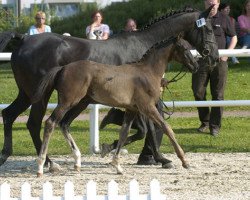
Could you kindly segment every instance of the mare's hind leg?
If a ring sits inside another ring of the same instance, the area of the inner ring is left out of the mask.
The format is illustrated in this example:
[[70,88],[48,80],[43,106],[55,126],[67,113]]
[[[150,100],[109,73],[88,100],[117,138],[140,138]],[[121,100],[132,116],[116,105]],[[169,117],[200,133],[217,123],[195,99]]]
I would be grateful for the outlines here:
[[185,168],[188,168],[188,164],[184,157],[184,152],[178,143],[175,137],[175,135],[171,127],[167,124],[165,122],[161,115],[160,115],[158,111],[154,105],[148,107],[148,110],[144,110],[146,115],[151,118],[154,122],[158,124],[162,127],[164,131],[167,135],[169,137],[170,141],[172,144],[178,157],[182,162],[182,166]]
[[121,129],[119,133],[119,140],[117,146],[116,151],[113,157],[111,164],[112,165],[116,168],[117,172],[117,174],[122,174],[123,169],[122,168],[120,165],[119,154],[120,154],[120,150],[124,144],[127,138],[128,133],[133,122],[135,115],[135,114],[136,113],[127,111],[125,114],[124,119],[124,121],[122,125]]
[[[141,115],[137,113],[133,122],[131,126],[131,128],[136,128],[137,130],[138,131],[134,134],[128,137],[127,138],[124,144],[124,146],[125,146],[134,142],[138,140],[139,140],[143,139],[148,131],[146,121],[145,123],[145,118]],[[103,143],[102,145],[101,156],[104,157],[113,150],[117,148],[117,146],[118,140],[113,140],[115,141],[111,144],[109,144]]]
[[4,143],[2,151],[0,157],[0,166],[3,164],[12,153],[12,127],[13,123],[18,116],[23,112],[30,106],[30,102],[27,96],[21,91],[19,91],[19,93],[16,99],[6,108],[2,110],[2,114],[4,127]]
[[[40,134],[41,130],[42,121],[45,114],[49,98],[50,98],[52,92],[49,93],[40,101],[32,105],[29,117],[27,124],[27,127],[29,131],[34,145],[37,153],[37,155],[39,155],[41,148],[42,142]],[[50,160],[48,156],[46,156],[45,166],[48,166],[48,163],[50,163],[50,168],[51,172],[57,171],[60,170],[60,166]]]

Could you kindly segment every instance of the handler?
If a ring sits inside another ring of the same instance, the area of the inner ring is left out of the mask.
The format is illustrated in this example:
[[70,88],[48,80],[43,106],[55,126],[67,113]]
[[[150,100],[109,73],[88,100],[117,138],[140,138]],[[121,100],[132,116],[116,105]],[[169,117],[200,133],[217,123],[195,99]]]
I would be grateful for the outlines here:
[[[194,96],[196,101],[206,101],[206,90],[209,80],[210,82],[210,87],[212,98],[212,100],[224,100],[224,92],[226,84],[228,68],[227,57],[221,57],[219,62],[215,67],[204,65],[201,58],[199,61],[200,66],[197,73],[192,74],[192,88]],[[231,37],[231,41],[228,45],[228,49],[234,49],[237,43],[237,38],[235,28],[233,27],[229,17],[218,11],[220,0],[204,0],[205,8],[215,5],[210,13],[210,17],[212,21],[213,29],[218,47],[218,49],[226,49],[226,36]],[[199,117],[201,124],[199,128],[198,127],[198,132],[206,132],[208,128],[212,136],[217,136],[221,127],[221,123],[223,111],[223,107],[212,107],[210,112],[209,107],[199,107],[198,110]]]

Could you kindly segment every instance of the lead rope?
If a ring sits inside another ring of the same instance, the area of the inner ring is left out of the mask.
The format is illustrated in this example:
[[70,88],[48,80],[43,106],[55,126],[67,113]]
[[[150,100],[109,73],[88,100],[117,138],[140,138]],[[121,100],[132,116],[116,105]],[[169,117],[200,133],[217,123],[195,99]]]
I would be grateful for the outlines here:
[[[173,96],[169,88],[167,87],[169,86],[167,86],[163,88],[162,94],[160,98],[160,100],[163,106],[163,109],[161,111],[163,114],[164,119],[167,120],[171,117],[171,114],[172,116],[175,110],[175,102],[176,101],[172,100],[173,103],[172,109],[170,112],[168,106],[164,103],[163,98],[165,90],[165,88],[167,89],[171,97],[171,100],[172,98],[173,100]],[[179,81],[181,79],[185,76],[187,72],[184,72],[184,73],[181,77],[180,75],[183,71],[183,67],[182,67],[179,73],[174,76],[169,82],[168,80],[168,83],[175,82]],[[168,116],[166,119],[164,114],[165,114]],[[164,109],[164,108],[167,110],[166,112]],[[180,76],[179,78],[176,77]]]

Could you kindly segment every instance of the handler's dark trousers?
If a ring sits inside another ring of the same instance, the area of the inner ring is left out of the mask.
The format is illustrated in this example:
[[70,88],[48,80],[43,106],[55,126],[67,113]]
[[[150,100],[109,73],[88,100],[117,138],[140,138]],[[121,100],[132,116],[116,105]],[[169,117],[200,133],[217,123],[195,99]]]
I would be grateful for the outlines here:
[[[158,125],[154,124],[154,127],[149,127],[150,126],[149,124],[151,120],[148,120],[147,125],[148,125],[148,132],[150,132],[155,131],[157,143],[156,146],[157,144],[156,148],[159,150],[162,140],[163,135],[163,131]],[[142,150],[141,155],[152,155],[151,144],[152,146],[152,140],[150,136],[150,134],[146,134],[146,136],[144,146]],[[163,111],[163,106],[161,101],[158,101],[156,106],[158,111],[161,115],[163,117],[164,117],[163,114],[162,109]]]
[[[203,65],[201,60],[199,63],[200,65],[198,72],[192,75],[192,88],[194,96],[196,101],[205,101],[206,99],[206,89],[209,82],[210,80],[210,88],[212,99],[213,100],[223,100],[224,98],[224,93],[226,82],[228,69],[228,65],[226,61],[221,61],[211,70],[210,71],[209,67]],[[209,107],[199,107],[198,110],[199,118],[202,124],[206,125],[210,127],[210,129],[219,129],[221,126],[221,121],[223,112],[223,108],[221,107],[212,107],[211,109],[211,113]]]

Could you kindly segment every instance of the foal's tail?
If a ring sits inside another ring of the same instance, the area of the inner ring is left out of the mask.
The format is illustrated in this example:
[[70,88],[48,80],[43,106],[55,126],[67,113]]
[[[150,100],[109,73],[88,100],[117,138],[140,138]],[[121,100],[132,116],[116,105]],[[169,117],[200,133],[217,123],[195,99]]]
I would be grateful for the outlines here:
[[60,66],[52,68],[48,73],[46,73],[40,82],[37,89],[35,93],[31,99],[31,103],[35,103],[43,99],[43,95],[44,96],[46,92],[53,90],[55,87],[55,81],[59,72],[64,68],[61,66]]
[[2,52],[10,41],[13,39],[23,40],[21,39],[23,39],[25,35],[24,34],[20,34],[12,31],[6,31],[8,32],[4,32],[0,33],[0,52]]

